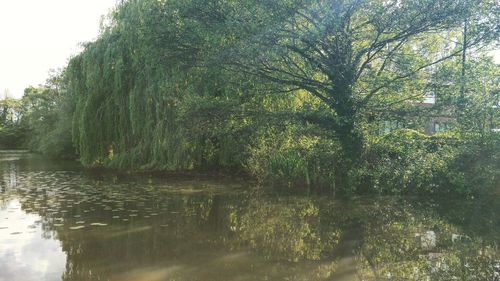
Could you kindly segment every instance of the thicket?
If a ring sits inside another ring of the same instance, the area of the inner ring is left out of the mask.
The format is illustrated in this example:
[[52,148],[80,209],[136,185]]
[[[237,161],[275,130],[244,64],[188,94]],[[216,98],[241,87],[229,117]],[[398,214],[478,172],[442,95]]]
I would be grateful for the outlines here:
[[[24,115],[29,132],[27,145],[34,150],[57,156],[77,156],[84,166],[147,171],[216,170],[245,172],[263,183],[328,189],[339,192],[422,193],[474,192],[499,184],[499,134],[492,131],[498,124],[498,65],[479,53],[479,49],[491,45],[498,31],[498,8],[490,1],[287,1],[123,0],[104,21],[99,39],[85,45],[82,53],[71,59],[64,71],[50,79],[45,88],[28,88],[23,100],[27,107]],[[445,116],[449,132],[430,136],[422,133],[424,126],[431,118]],[[418,105],[431,93],[438,97],[434,106],[428,107]],[[450,41],[466,43],[450,45]]]
[[20,118],[18,112],[20,112],[21,103],[17,100],[5,96],[4,100],[0,100],[0,149],[21,149],[25,147],[25,142],[27,134],[27,128],[20,123]]

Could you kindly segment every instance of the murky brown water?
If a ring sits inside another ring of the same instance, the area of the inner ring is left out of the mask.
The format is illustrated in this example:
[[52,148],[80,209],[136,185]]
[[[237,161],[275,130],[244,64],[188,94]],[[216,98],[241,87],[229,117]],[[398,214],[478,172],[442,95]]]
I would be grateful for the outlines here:
[[175,281],[292,280],[499,280],[500,254],[498,246],[500,239],[500,198],[491,197],[465,200],[438,200],[396,197],[337,199],[316,196],[312,197],[270,192],[260,192],[245,184],[220,180],[122,179],[112,175],[98,176],[83,171],[75,163],[50,161],[27,153],[2,151],[0,155],[0,281],[63,280],[168,280]]

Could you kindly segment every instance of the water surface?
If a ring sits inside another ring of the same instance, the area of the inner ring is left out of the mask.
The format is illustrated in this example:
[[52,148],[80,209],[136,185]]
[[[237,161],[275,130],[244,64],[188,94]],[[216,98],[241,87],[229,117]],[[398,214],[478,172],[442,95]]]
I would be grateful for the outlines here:
[[84,171],[74,162],[55,162],[25,152],[1,151],[0,156],[0,281],[63,280],[165,280],[174,281],[295,280],[499,280],[500,252],[498,246],[500,238],[500,199],[494,196],[472,199],[440,199],[393,197],[334,199],[328,197],[296,195],[289,193],[257,190],[248,184],[220,179],[124,178],[114,175],[94,175]]

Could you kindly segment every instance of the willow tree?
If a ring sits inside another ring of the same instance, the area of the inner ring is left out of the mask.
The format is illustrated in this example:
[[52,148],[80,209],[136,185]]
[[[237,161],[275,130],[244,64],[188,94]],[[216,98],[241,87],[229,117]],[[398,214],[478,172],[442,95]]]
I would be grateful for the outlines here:
[[[227,85],[232,78],[217,67],[211,67],[210,58],[222,36],[217,34],[223,30],[219,23],[221,19],[206,17],[207,7],[199,0],[184,1],[129,0],[118,5],[110,16],[98,39],[85,45],[84,51],[70,61],[68,68],[70,91],[77,101],[73,123],[73,139],[84,165],[102,165],[137,169],[181,170],[204,166],[234,165],[236,156],[244,149],[234,144],[235,139],[232,135],[206,130],[196,130],[204,124],[197,124],[185,113],[193,107],[203,107],[203,103],[224,99],[238,100],[238,89]],[[226,120],[211,127],[219,129],[231,120]]]
[[[228,154],[240,168],[243,162],[232,155],[242,155],[245,145],[234,128],[240,129],[250,123],[246,117],[235,117],[237,109],[246,109],[245,101],[261,94],[259,82],[265,81],[265,87],[274,93],[307,92],[322,106],[301,110],[307,121],[318,124],[339,138],[349,166],[358,159],[364,139],[358,125],[364,112],[380,96],[395,92],[402,85],[415,78],[417,73],[461,53],[461,44],[444,44],[436,50],[427,46],[433,34],[454,40],[452,31],[460,31],[465,13],[471,28],[474,17],[480,19],[482,25],[490,25],[487,0],[434,1],[292,0],[277,1],[243,0],[127,0],[118,5],[97,40],[88,44],[80,55],[72,59],[68,67],[69,91],[76,99],[73,132],[74,142],[85,165],[108,163],[122,167],[165,169],[172,170],[206,166],[214,167],[226,161]],[[486,33],[481,30],[468,36],[468,48],[481,41]],[[264,103],[255,102],[253,110],[260,106],[266,110]],[[288,118],[293,114],[276,115]],[[273,115],[265,113],[263,119]]]
[[[495,19],[498,15],[498,10],[493,1],[443,0],[404,1],[396,0],[389,1],[381,0],[291,0],[278,3],[269,1],[252,1],[254,16],[248,19],[242,15],[253,14],[239,11],[232,16],[239,19],[231,21],[243,25],[254,24],[255,28],[242,27],[239,35],[241,39],[228,54],[223,54],[224,60],[240,71],[264,78],[273,83],[290,90],[304,90],[320,100],[330,111],[329,119],[321,118],[319,123],[334,132],[344,150],[347,163],[354,163],[359,157],[364,138],[358,125],[362,111],[367,108],[375,97],[394,91],[404,83],[414,79],[418,73],[448,59],[461,54],[462,46],[450,43],[443,48],[434,51],[426,46],[425,38],[437,34],[453,41],[451,32],[461,28],[465,14],[471,19],[476,19],[481,25],[499,29]],[[467,47],[484,41],[492,31],[484,28],[469,36]],[[258,11],[272,18],[269,25],[262,26]]]

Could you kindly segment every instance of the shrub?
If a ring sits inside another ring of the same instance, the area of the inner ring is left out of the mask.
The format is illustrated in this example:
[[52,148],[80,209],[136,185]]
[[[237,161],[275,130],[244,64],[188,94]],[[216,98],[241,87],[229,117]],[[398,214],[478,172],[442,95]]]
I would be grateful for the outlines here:
[[334,187],[334,178],[335,172],[338,166],[339,154],[339,147],[335,142],[325,141],[318,137],[304,136],[295,136],[293,131],[289,130],[285,132],[269,131],[262,135],[249,147],[248,158],[245,165],[247,171],[262,183],[293,185],[298,186]]
[[451,132],[428,136],[412,130],[403,129],[387,135],[369,138],[366,147],[361,175],[369,179],[372,189],[379,193],[419,193],[423,194],[450,193],[469,194],[493,187],[498,180],[499,170],[499,137],[493,135],[486,137],[478,135],[465,135]]
[[21,126],[14,125],[8,126],[0,127],[0,149],[20,149],[25,148],[26,142],[27,130]]

